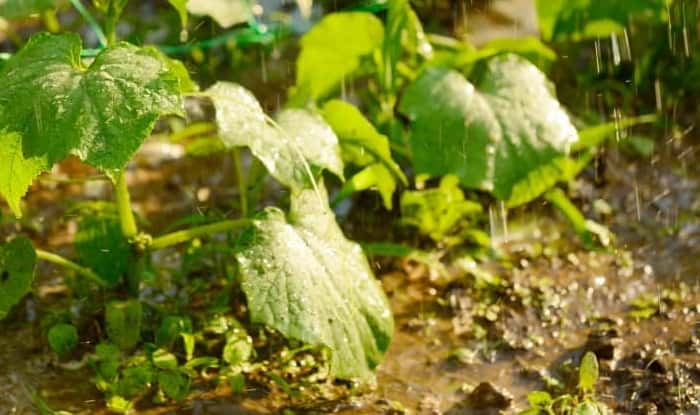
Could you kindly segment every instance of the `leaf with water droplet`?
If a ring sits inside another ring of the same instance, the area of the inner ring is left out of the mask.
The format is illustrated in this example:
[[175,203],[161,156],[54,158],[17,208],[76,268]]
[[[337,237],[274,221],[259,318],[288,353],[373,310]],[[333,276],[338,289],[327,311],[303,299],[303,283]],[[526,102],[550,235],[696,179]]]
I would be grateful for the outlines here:
[[154,51],[123,43],[103,50],[87,68],[81,60],[81,40],[77,34],[54,35],[41,33],[32,37],[23,48],[6,63],[0,72],[0,131],[4,131],[2,141],[11,141],[16,150],[18,137],[21,142],[22,156],[15,151],[0,153],[0,164],[14,163],[24,173],[22,182],[10,191],[0,186],[0,192],[16,206],[17,196],[26,193],[29,172],[34,176],[72,153],[78,155],[82,160],[112,176],[123,168],[150,133],[156,120],[163,114],[181,114],[183,110],[179,79]]
[[309,344],[326,346],[331,352],[331,375],[345,379],[357,378],[366,380],[372,377],[372,371],[379,363],[390,342],[393,330],[393,321],[387,300],[360,247],[344,237],[328,204],[324,189],[320,186],[318,191],[304,190],[292,197],[289,219],[277,208],[268,208],[255,221],[253,227],[242,236],[241,250],[237,255],[242,273],[242,287],[246,295],[252,321],[264,324],[278,331],[283,335]]
[[339,177],[343,178],[343,167],[338,140],[333,131],[321,117],[306,110],[296,109],[285,110],[278,115],[276,124],[265,114],[257,100],[249,91],[239,85],[226,82],[218,82],[205,92],[212,99],[216,108],[216,115],[220,136],[226,146],[247,146],[255,156],[259,158],[273,177],[293,189],[313,187],[315,172],[312,167],[327,169]]
[[410,118],[412,125],[411,143],[416,171],[434,176],[456,174],[464,186],[492,192],[498,199],[507,200],[516,184],[537,168],[567,153],[571,144],[577,140],[577,133],[568,116],[553,94],[553,87],[542,72],[535,66],[523,58],[509,54],[496,56],[485,62],[481,75],[474,85],[457,72],[443,68],[429,68],[407,88],[402,98],[399,110]]
[[31,285],[34,277],[34,271],[36,260],[36,254],[30,240],[24,236],[19,236],[0,247],[0,320],[5,318],[13,306],[17,304],[31,289]]
[[292,99],[295,104],[305,105],[307,100],[315,101],[327,95],[339,86],[345,77],[353,73],[359,66],[362,58],[381,46],[384,38],[384,29],[380,20],[370,13],[360,12],[341,12],[328,14],[301,38],[301,51],[297,59],[296,86],[296,91]]

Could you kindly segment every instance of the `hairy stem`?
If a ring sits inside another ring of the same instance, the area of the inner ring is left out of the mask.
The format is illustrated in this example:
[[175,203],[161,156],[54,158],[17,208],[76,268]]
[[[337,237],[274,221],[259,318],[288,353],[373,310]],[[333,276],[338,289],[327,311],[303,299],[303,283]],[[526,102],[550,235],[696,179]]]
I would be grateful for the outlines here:
[[179,244],[201,236],[229,231],[247,226],[251,224],[253,220],[247,219],[238,219],[236,220],[227,220],[207,225],[199,226],[185,230],[177,231],[155,238],[150,245],[150,249],[160,249]]
[[123,235],[128,239],[132,239],[138,234],[138,230],[131,206],[131,202],[126,180],[125,170],[122,170],[118,176],[115,185],[116,201]]
[[39,249],[35,249],[38,258],[43,260],[49,262],[62,266],[75,272],[79,275],[88,279],[103,287],[108,286],[95,272],[88,268],[84,267],[61,256],[50,252]]
[[247,181],[243,167],[239,148],[233,148],[233,159],[237,177],[239,190],[240,203],[241,215],[247,218],[248,212]]

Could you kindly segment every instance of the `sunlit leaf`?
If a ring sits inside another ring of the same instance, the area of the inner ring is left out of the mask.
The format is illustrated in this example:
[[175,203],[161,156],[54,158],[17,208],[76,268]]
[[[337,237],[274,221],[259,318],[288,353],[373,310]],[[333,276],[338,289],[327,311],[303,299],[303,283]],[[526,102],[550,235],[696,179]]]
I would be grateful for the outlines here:
[[186,6],[189,12],[196,15],[206,15],[212,17],[222,28],[227,28],[239,23],[245,22],[253,17],[252,7],[256,4],[251,0],[188,0]]
[[[177,114],[183,112],[179,80],[153,51],[122,43],[106,49],[97,56],[89,67],[85,67],[81,59],[81,41],[77,34],[53,35],[41,33],[32,37],[23,48],[6,63],[0,72],[0,131],[4,131],[2,140],[10,145],[10,149],[1,153],[0,165],[13,163],[21,179],[4,197],[14,199],[10,203],[16,207],[17,196],[25,193],[29,177],[47,169],[71,153],[111,175],[122,169],[149,134],[157,118],[164,114]],[[18,155],[18,141],[21,141],[22,156]],[[0,191],[8,190],[6,185],[0,187]]]
[[525,59],[512,55],[499,55],[486,62],[483,72],[475,84],[470,83],[461,74],[447,69],[430,68],[405,90],[399,109],[412,120],[411,144],[416,172],[437,176],[456,174],[464,186],[492,192],[499,199],[507,200],[516,184],[537,168],[565,154],[577,138],[577,133],[568,116],[552,93],[553,87],[542,72]]
[[23,153],[21,136],[17,133],[0,130],[0,165],[0,195],[4,196],[13,212],[18,218],[22,216],[20,201],[26,193],[34,179],[43,171],[48,169],[49,164],[44,156],[35,156],[25,157]]
[[598,361],[595,354],[589,351],[585,353],[581,361],[579,369],[579,380],[578,387],[585,391],[590,391],[594,389],[599,377],[599,368]]
[[355,378],[366,379],[373,377],[372,370],[380,361],[389,344],[393,329],[393,320],[385,295],[372,273],[360,246],[347,240],[343,235],[326,201],[325,193],[321,187],[318,192],[306,189],[293,197],[289,219],[277,208],[268,208],[255,222],[253,227],[242,238],[242,251],[237,255],[242,273],[242,287],[247,297],[251,321],[269,326],[289,338],[296,339],[308,344],[325,346],[331,350],[331,375],[345,379]]
[[23,236],[18,236],[9,242],[0,246],[0,320],[6,317],[10,310],[15,305],[30,291],[34,276],[34,271],[36,260],[36,254],[30,240]]
[[362,12],[340,12],[327,15],[306,34],[301,38],[301,51],[297,60],[296,85],[297,91],[294,100],[302,104],[308,99],[315,101],[326,96],[339,87],[342,81],[359,67],[361,58],[383,45],[384,31],[381,21],[371,14]]
[[343,161],[364,168],[348,181],[345,188],[351,191],[357,191],[374,188],[380,192],[386,208],[391,210],[392,204],[392,196],[397,186],[397,181],[407,184],[406,178],[400,167],[392,158],[388,138],[378,132],[356,107],[343,101],[337,100],[331,100],[325,104],[322,110],[322,114],[339,138]]
[[246,89],[238,85],[225,82],[218,82],[206,91],[216,107],[216,117],[219,128],[219,134],[225,145],[230,147],[247,146],[256,157],[260,159],[272,176],[292,189],[313,187],[314,177],[313,166],[326,169],[342,178],[343,166],[338,145],[338,140],[333,131],[322,118],[306,110],[295,109],[283,111],[278,117],[277,123],[269,119],[254,96]]
[[441,179],[439,187],[425,190],[404,191],[401,196],[401,219],[404,224],[414,226],[421,234],[426,235],[438,242],[444,242],[452,245],[464,241],[469,235],[464,232],[474,225],[474,218],[483,211],[479,203],[466,199],[462,191],[459,187],[459,179],[453,175],[446,175]]

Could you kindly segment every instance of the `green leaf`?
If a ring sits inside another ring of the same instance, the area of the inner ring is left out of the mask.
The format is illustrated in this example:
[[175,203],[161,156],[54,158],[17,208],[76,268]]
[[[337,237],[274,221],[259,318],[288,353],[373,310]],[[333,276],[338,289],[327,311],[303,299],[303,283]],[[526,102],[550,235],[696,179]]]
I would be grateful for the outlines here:
[[245,22],[251,19],[253,16],[252,8],[256,2],[251,0],[188,0],[186,7],[189,12],[196,15],[206,15],[212,17],[218,24],[224,28],[230,27],[236,24]]
[[342,178],[343,168],[337,137],[322,118],[305,110],[296,109],[283,111],[278,117],[279,123],[274,123],[263,111],[259,103],[249,91],[239,85],[220,81],[205,92],[214,101],[219,133],[225,145],[232,147],[247,146],[256,157],[260,159],[272,176],[285,185],[293,189],[312,187],[315,179],[311,166],[327,169]]
[[656,122],[657,118],[657,114],[647,114],[641,116],[625,118],[620,120],[596,125],[585,128],[579,131],[579,141],[572,145],[572,151],[580,150],[597,146],[603,143],[605,140],[618,134],[625,129],[636,125]]
[[0,0],[0,17],[11,19],[23,17],[33,14],[39,13],[43,11],[55,8],[57,5],[57,0]]
[[552,403],[552,398],[550,394],[544,391],[535,391],[528,393],[527,398],[530,405],[534,407],[545,407]]
[[174,370],[178,368],[178,363],[177,359],[175,355],[162,349],[158,349],[153,353],[152,358],[153,364],[158,368],[166,370]]
[[181,23],[183,30],[186,29],[188,20],[188,12],[187,8],[188,0],[168,0],[168,2],[178,13]]
[[189,390],[190,381],[188,377],[178,372],[163,371],[158,374],[158,382],[165,395],[174,400],[181,400],[187,397]]
[[[54,35],[41,33],[33,36],[22,49],[7,62],[0,72],[0,127],[5,133],[18,134],[21,138],[23,157],[18,158],[15,152],[9,155],[14,159],[0,159],[0,165],[14,160],[21,172],[35,171],[38,163],[44,171],[71,153],[78,155],[85,162],[112,175],[121,170],[150,133],[157,118],[164,114],[182,114],[182,103],[179,80],[153,51],[122,43],[106,49],[97,55],[89,67],[85,67],[81,61],[81,41],[77,34]],[[8,193],[13,197],[26,191],[19,187]],[[17,137],[12,138],[16,144]]]
[[78,336],[77,329],[72,324],[57,324],[50,328],[47,335],[49,345],[57,354],[65,354],[74,348],[78,343]]
[[457,72],[442,68],[430,68],[406,89],[399,108],[412,122],[411,141],[416,172],[437,176],[456,174],[464,186],[489,191],[502,200],[508,200],[515,184],[539,167],[566,153],[569,147],[577,138],[577,133],[568,116],[552,93],[552,86],[543,73],[525,59],[512,55],[499,55],[486,62],[483,73],[475,86]]
[[290,219],[276,208],[267,208],[244,236],[242,242],[242,251],[237,255],[242,273],[242,287],[247,297],[251,321],[272,327],[286,337],[296,339],[308,344],[326,346],[331,352],[331,375],[345,379],[357,378],[365,380],[372,377],[372,370],[380,361],[389,344],[393,331],[393,321],[387,300],[378,282],[373,275],[360,247],[344,237],[328,205],[325,192],[321,186],[318,192],[307,190],[292,196]]
[[301,51],[297,60],[296,85],[297,91],[293,101],[303,105],[308,100],[316,101],[326,96],[335,90],[347,76],[351,75],[360,65],[361,58],[369,54],[382,45],[384,37],[384,29],[380,20],[370,13],[360,12],[341,12],[328,14],[307,33],[301,39]]
[[192,333],[193,330],[191,321],[188,317],[172,316],[167,316],[163,321],[156,332],[155,337],[155,342],[158,347],[170,347],[177,339],[182,334]]
[[585,353],[581,361],[579,369],[579,382],[578,387],[582,390],[587,391],[591,391],[594,389],[599,377],[599,368],[598,361],[595,354],[589,351]]
[[388,138],[378,132],[355,106],[340,100],[332,100],[323,105],[322,114],[325,119],[339,138],[343,161],[364,168],[347,183],[346,188],[350,191],[357,191],[372,188],[376,188],[380,193],[387,209],[392,209],[392,196],[397,186],[397,180],[407,185],[407,179],[399,166],[392,158]]
[[387,5],[386,31],[382,48],[382,73],[380,79],[386,91],[394,93],[398,87],[398,80],[397,67],[404,51],[414,55],[418,53],[429,58],[432,54],[432,47],[427,38],[419,21],[408,0],[388,0]]
[[564,156],[559,157],[554,159],[550,162],[542,165],[529,172],[524,178],[514,184],[511,194],[505,205],[510,208],[519,206],[529,202],[535,199],[550,189],[558,182],[564,182],[573,179],[588,163],[592,157],[592,153],[591,156],[585,155],[578,159],[574,159]]
[[223,360],[232,366],[238,366],[249,361],[252,355],[253,351],[252,339],[244,333],[237,333],[229,336],[223,350],[222,355]]
[[23,153],[21,135],[17,133],[11,133],[0,129],[0,195],[5,197],[13,213],[18,217],[22,216],[20,204],[20,200],[26,193],[35,177],[36,177],[43,171],[48,170],[48,164],[44,157],[25,157]]
[[128,350],[137,344],[140,340],[142,310],[141,303],[137,300],[127,300],[125,301],[113,301],[107,305],[105,314],[106,330],[108,338],[122,350]]
[[11,241],[1,246],[0,247],[0,320],[4,319],[14,305],[15,305],[30,291],[34,276],[34,271],[36,260],[36,254],[30,240],[26,237],[22,236],[18,236]]
[[614,33],[622,32],[630,19],[634,17],[642,17],[655,22],[667,21],[669,0],[636,0],[616,1],[594,0],[536,0],[536,7],[539,24],[543,39],[548,41],[570,39],[575,40],[604,37]]
[[573,411],[573,415],[601,415],[599,411],[597,406],[591,402],[587,401],[583,401],[585,402],[580,403],[575,407]]
[[470,200],[466,200],[462,191],[459,187],[459,182],[457,177],[453,175],[446,175],[441,180],[438,188],[403,192],[401,198],[401,218],[403,223],[416,227],[421,234],[426,235],[437,242],[443,242],[452,245],[463,242],[469,236],[464,232],[473,226],[475,217],[482,213],[482,208],[480,204]]
[[78,230],[74,239],[75,249],[81,263],[94,271],[106,282],[112,286],[116,285],[127,271],[130,263],[133,259],[132,249],[130,243],[123,235],[118,217],[102,213],[104,214],[86,215],[82,216],[78,223]]
[[126,368],[122,371],[121,378],[116,388],[119,395],[129,398],[132,398],[146,391],[155,376],[153,367],[149,364],[139,364],[141,365]]

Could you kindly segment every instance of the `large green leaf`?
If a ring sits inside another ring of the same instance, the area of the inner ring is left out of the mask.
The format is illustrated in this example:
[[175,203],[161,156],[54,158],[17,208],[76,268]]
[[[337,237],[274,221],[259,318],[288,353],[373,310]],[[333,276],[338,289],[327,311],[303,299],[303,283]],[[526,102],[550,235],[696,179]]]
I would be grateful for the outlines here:
[[331,374],[339,378],[353,378],[368,379],[389,345],[393,330],[393,321],[387,300],[360,247],[344,237],[327,203],[325,192],[321,186],[318,191],[306,190],[292,197],[291,213],[289,219],[277,208],[267,208],[243,238],[243,249],[237,256],[242,270],[242,287],[247,297],[251,321],[264,324],[278,331],[285,336],[313,345],[324,345],[331,350]]
[[304,105],[306,99],[317,100],[329,94],[340,85],[342,81],[359,67],[361,58],[383,45],[384,31],[381,21],[371,14],[363,12],[341,12],[327,15],[306,34],[301,38],[301,51],[297,61],[296,85],[297,89],[294,101]]
[[0,0],[0,17],[2,17],[10,19],[22,17],[41,12],[56,7],[58,0]]
[[0,246],[0,319],[4,319],[14,305],[15,305],[30,291],[34,275],[34,271],[36,260],[36,254],[30,240],[23,236],[19,236],[8,243],[4,245]]
[[577,133],[568,116],[553,94],[553,88],[543,73],[523,58],[512,55],[499,55],[487,61],[479,81],[474,85],[457,72],[442,68],[430,68],[406,89],[399,109],[412,120],[411,141],[416,172],[439,176],[451,173],[457,175],[464,186],[490,191],[499,199],[508,200],[513,186],[539,167],[568,152],[570,145],[577,140]]
[[186,6],[188,11],[193,14],[200,15],[207,15],[211,17],[222,27],[227,28],[236,24],[248,21],[253,15],[252,8],[256,3],[252,0],[188,0]]
[[0,129],[11,135],[2,139],[14,142],[13,148],[17,148],[18,133],[22,146],[22,157],[16,151],[0,153],[0,164],[15,163],[23,183],[4,195],[14,207],[18,204],[17,196],[25,193],[29,175],[47,169],[71,153],[78,155],[82,160],[112,175],[123,167],[150,133],[157,118],[164,114],[178,114],[182,112],[179,79],[154,51],[122,43],[106,49],[97,56],[89,67],[84,67],[80,59],[81,43],[77,34],[53,35],[42,33],[32,37],[21,51],[8,61],[0,73]]
[[326,169],[343,178],[343,166],[338,145],[338,140],[333,131],[322,118],[306,110],[294,109],[286,110],[279,114],[277,122],[272,121],[264,112],[255,97],[246,89],[238,85],[219,81],[205,92],[213,101],[216,108],[216,115],[220,135],[226,146],[247,146],[261,160],[272,176],[284,184],[294,189],[311,187],[315,177],[310,166]]

